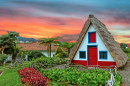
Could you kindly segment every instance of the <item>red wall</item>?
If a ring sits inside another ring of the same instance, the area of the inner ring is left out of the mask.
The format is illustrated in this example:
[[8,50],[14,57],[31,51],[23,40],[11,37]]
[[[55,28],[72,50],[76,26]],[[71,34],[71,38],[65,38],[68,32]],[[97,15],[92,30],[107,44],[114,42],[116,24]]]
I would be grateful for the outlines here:
[[[116,63],[115,62],[107,61],[98,61],[98,66],[100,67],[101,66],[116,66]],[[113,68],[114,67],[112,67],[112,68]]]
[[[116,66],[116,63],[115,62],[107,61],[98,61],[98,65],[99,67],[101,66],[114,66],[112,65]],[[75,66],[77,62],[78,66],[79,65],[87,66],[87,61],[81,60],[72,60],[71,63],[73,63]],[[103,68],[104,68],[105,67],[103,67]],[[114,67],[112,67],[112,68],[113,68]]]
[[87,66],[87,61],[81,60],[72,60],[71,63],[73,63],[75,66],[77,62],[78,66],[79,65]]

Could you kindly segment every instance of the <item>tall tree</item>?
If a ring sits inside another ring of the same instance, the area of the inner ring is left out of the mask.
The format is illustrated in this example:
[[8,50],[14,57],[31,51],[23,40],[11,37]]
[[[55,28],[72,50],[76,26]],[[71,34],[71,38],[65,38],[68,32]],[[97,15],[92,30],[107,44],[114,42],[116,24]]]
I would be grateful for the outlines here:
[[[38,42],[40,43],[40,45],[44,45],[47,46],[47,51],[48,51],[48,53],[49,53],[48,56],[50,56],[51,57],[51,46],[52,44],[60,44],[60,42],[59,41],[57,41],[59,38],[61,38],[61,37],[55,37],[55,38],[40,38],[40,39],[38,39],[39,40]],[[49,54],[50,54],[50,55]]]
[[60,48],[61,47],[68,49],[68,55],[69,55],[71,47],[72,49],[73,47],[75,44],[75,43],[64,42],[60,44]]
[[[9,53],[12,53],[13,55],[12,55],[12,58],[14,60],[16,59],[16,57],[19,52],[22,51],[20,50],[22,47],[18,47],[16,43],[10,50],[11,50]],[[11,51],[13,51],[11,52]]]
[[0,47],[3,55],[4,53],[9,54],[13,54],[14,55],[15,54],[15,50],[17,46],[15,42],[17,40],[16,36],[19,36],[19,33],[14,32],[10,31],[6,31],[8,32],[8,34],[0,36]]
[[26,52],[25,50],[19,50],[18,54],[17,52],[17,57],[20,57],[23,61],[24,59],[25,58],[27,53]]

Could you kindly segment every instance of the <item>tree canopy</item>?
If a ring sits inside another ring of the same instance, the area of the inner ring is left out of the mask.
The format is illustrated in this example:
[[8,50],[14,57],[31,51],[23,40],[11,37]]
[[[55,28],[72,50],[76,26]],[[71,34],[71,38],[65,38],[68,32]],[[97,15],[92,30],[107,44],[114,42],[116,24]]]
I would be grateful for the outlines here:
[[7,31],[8,34],[7,34],[0,36],[0,46],[2,53],[3,55],[3,53],[8,54],[13,54],[12,58],[15,59],[17,52],[21,49],[16,45],[15,40],[16,42],[17,38],[16,36],[19,36],[19,33],[10,31]]
[[56,40],[58,40],[58,39],[62,37],[57,37],[53,38],[42,38],[37,40],[39,40],[39,44],[42,45],[48,46],[47,47],[48,56],[52,57],[51,56],[51,44],[60,44],[60,42]]
[[128,46],[126,44],[122,43],[121,43],[120,47],[122,48],[126,48]]
[[68,49],[68,55],[69,55],[71,47],[72,49],[73,47],[75,44],[75,43],[64,42],[60,44],[60,48],[61,47]]
[[[9,49],[7,50],[11,52],[7,52],[7,53],[11,54],[12,52],[11,51],[11,47],[13,50],[14,46],[15,45],[16,45],[15,41],[17,40],[16,36],[19,36],[19,33],[14,32],[10,31],[6,31],[9,33],[1,36],[0,37],[0,48],[2,48],[2,52],[4,53],[4,50],[7,49]],[[5,52],[6,54],[6,50]]]

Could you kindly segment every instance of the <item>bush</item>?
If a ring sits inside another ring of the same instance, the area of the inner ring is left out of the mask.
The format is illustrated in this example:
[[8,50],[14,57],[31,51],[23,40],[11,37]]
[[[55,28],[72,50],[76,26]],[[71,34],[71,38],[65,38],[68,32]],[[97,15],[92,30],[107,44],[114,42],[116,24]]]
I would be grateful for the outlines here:
[[62,59],[58,57],[54,58],[49,57],[47,58],[38,58],[36,59],[36,63],[49,64],[62,64],[66,63],[66,60],[64,59]]
[[41,57],[44,58],[42,57],[46,57],[41,51],[35,50],[31,50],[33,51],[28,51],[27,56],[28,54],[28,59],[29,61],[34,60]]
[[129,61],[130,59],[130,48],[122,48],[123,51],[127,54],[128,58]]
[[8,58],[8,55],[4,54],[0,54],[0,63],[3,63],[6,58]]
[[18,73],[21,77],[21,81],[24,82],[28,82],[29,85],[34,86],[46,86],[47,84],[47,80],[48,82],[47,78],[42,76],[40,72],[37,71],[33,68],[23,68],[25,69],[18,70]]
[[67,52],[64,51],[64,49],[63,51],[61,47],[57,47],[56,52],[55,50],[54,59],[56,57],[63,58],[68,56]]
[[6,63],[11,63],[11,61],[7,61]]
[[[53,84],[49,86],[51,86],[55,85],[57,83],[58,85],[56,86],[68,86],[67,84],[69,84],[77,86],[105,86],[105,80],[106,82],[109,78],[109,71],[101,70],[100,69],[94,70],[96,69],[91,70],[87,70],[87,69],[84,71],[78,70],[73,68],[59,69],[43,70],[45,69],[41,68],[40,71],[44,76],[45,77],[46,77],[51,80],[51,81],[55,83],[55,84],[51,83]],[[119,86],[120,84],[121,81],[122,83],[122,78],[117,72],[117,76],[115,78],[114,86]],[[65,83],[66,82],[66,85]]]
[[52,65],[46,65],[47,69],[48,68],[52,67],[56,65],[65,64],[66,62],[66,61],[63,57],[63,59],[58,57],[54,58],[49,57],[47,58],[38,58],[34,61],[36,62],[32,62],[34,63],[33,67],[36,69],[42,68],[41,67],[41,65],[39,64],[35,64],[35,63],[48,64],[54,64]]

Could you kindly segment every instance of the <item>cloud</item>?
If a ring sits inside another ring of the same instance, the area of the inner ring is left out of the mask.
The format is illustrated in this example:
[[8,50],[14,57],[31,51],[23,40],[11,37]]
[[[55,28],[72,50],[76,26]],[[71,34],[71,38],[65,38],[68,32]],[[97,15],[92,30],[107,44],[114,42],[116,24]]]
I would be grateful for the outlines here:
[[[33,37],[37,36],[36,38],[40,37],[46,33],[51,36],[49,37],[60,36],[65,37],[65,40],[69,41],[73,41],[77,40],[77,37],[83,26],[88,17],[89,14],[92,14],[104,23],[109,30],[112,34],[114,36],[120,35],[121,36],[125,35],[129,35],[130,31],[129,29],[130,27],[130,22],[129,24],[130,18],[130,4],[128,0],[123,1],[121,0],[118,1],[108,0],[95,1],[91,0],[81,0],[83,1],[77,0],[4,0],[0,0],[0,23],[5,29],[6,30],[10,30],[17,31],[22,34],[20,35],[29,36],[33,36]],[[125,41],[128,39],[129,36],[126,36],[122,37],[122,40],[120,40],[120,36],[115,39],[122,41],[123,39],[123,38],[127,38],[123,41]],[[0,32],[1,33],[4,31]]]
[[73,35],[68,34],[64,34],[60,36],[64,39],[60,40],[62,41],[75,42],[76,42],[77,38],[78,40],[79,34],[71,34]]
[[129,39],[130,41],[130,35],[116,35],[114,36],[113,36],[115,40],[116,41],[120,43],[130,43]]

